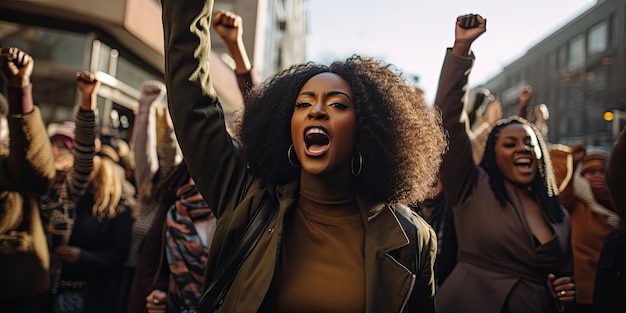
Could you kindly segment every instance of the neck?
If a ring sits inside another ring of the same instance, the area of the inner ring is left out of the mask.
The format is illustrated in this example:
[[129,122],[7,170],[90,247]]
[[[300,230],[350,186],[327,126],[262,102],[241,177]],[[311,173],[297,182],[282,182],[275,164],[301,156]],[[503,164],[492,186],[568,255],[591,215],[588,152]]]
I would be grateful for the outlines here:
[[508,182],[508,183],[512,188],[512,189],[518,198],[518,199],[529,198],[534,200],[535,198],[531,191],[531,189],[529,185],[521,185]]
[[347,175],[312,175],[303,170],[302,169],[300,177],[300,195],[308,199],[324,204],[341,204],[353,201],[352,178]]

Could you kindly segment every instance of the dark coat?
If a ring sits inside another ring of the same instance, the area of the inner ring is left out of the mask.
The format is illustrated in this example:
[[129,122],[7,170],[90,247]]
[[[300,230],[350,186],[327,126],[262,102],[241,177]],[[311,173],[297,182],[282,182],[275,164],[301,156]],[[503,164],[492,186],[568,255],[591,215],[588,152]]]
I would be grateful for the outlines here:
[[86,312],[115,312],[118,307],[118,293],[121,283],[123,265],[129,253],[132,221],[130,208],[125,206],[121,199],[116,217],[100,219],[92,215],[93,197],[92,193],[86,193],[77,203],[76,219],[68,245],[79,247],[81,251],[79,262],[72,264],[63,262],[61,280],[72,281],[87,281],[86,298]]
[[556,304],[547,287],[547,275],[552,273],[559,277],[572,275],[572,265],[569,220],[567,216],[561,223],[549,223],[556,235],[542,246],[536,247],[522,207],[509,183],[505,183],[511,201],[502,207],[491,188],[488,174],[474,164],[471,145],[463,123],[459,121],[463,107],[463,100],[470,70],[473,64],[473,57],[465,58],[455,56],[448,50],[441,73],[436,104],[442,111],[443,123],[449,134],[449,150],[444,157],[440,173],[442,184],[453,208],[459,253],[458,263],[437,294],[436,299],[438,312],[477,312],[486,313],[501,312],[505,306],[509,306],[511,312],[556,312]]
[[598,267],[593,298],[594,312],[603,313],[622,312],[626,311],[626,270],[626,193],[624,192],[626,189],[626,130],[623,130],[618,140],[611,153],[607,167],[606,174],[607,186],[611,193],[611,197],[618,213],[621,219],[621,227],[611,233],[606,237],[597,267]]

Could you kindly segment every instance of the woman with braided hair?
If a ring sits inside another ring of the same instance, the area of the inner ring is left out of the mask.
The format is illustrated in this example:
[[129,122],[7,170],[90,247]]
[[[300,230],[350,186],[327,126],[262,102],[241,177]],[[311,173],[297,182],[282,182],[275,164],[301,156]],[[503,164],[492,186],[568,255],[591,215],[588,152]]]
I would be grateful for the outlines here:
[[463,107],[463,99],[474,57],[470,49],[472,42],[486,31],[486,20],[479,15],[458,16],[455,26],[455,44],[447,51],[441,74],[436,102],[442,113],[444,125],[449,134],[449,150],[444,157],[440,172],[443,188],[453,208],[459,253],[457,265],[438,291],[436,298],[438,312],[492,312],[561,312],[576,299],[576,289],[572,276],[572,261],[570,237],[570,224],[567,213],[558,201],[558,191],[546,145],[536,127],[524,119],[516,116],[497,122],[488,137],[482,160],[478,166],[474,164],[471,146],[464,123],[459,120]]

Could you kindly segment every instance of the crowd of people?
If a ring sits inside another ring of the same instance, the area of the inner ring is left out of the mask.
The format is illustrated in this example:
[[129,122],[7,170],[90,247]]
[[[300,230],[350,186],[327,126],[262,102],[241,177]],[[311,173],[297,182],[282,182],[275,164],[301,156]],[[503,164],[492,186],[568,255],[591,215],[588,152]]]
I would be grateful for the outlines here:
[[[1,47],[0,66],[7,89],[0,104],[0,311],[12,312],[82,313],[87,312],[169,313],[180,312],[554,312],[597,313],[626,311],[626,197],[626,129],[610,151],[588,149],[583,143],[571,146],[547,142],[549,113],[546,104],[533,105],[530,85],[520,90],[518,114],[503,117],[501,103],[489,90],[481,89],[471,104],[467,103],[469,79],[475,56],[471,46],[487,29],[487,20],[477,13],[459,16],[454,23],[454,44],[446,50],[435,102],[429,106],[418,88],[408,83],[401,70],[381,60],[357,55],[326,65],[311,62],[291,67],[260,83],[242,42],[243,20],[233,12],[213,10],[213,0],[188,2],[162,0],[166,69],[163,81],[144,81],[129,141],[98,132],[97,98],[100,82],[92,72],[78,71],[75,78],[80,101],[73,120],[46,126],[32,98],[31,76],[36,61],[18,47]],[[234,61],[234,70],[245,105],[235,121],[227,121],[209,70],[212,32],[219,35]]]

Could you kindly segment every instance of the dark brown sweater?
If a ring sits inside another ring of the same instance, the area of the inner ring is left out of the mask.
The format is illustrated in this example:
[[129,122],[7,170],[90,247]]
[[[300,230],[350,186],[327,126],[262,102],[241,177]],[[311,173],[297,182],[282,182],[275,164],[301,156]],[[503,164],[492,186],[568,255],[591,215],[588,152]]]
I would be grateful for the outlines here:
[[[45,292],[49,287],[49,276],[48,272],[49,262],[47,245],[39,213],[38,199],[47,189],[55,174],[51,148],[39,110],[35,109],[22,115],[12,110],[8,116],[10,136],[10,155],[0,157],[0,276],[2,280],[0,287],[0,307],[4,302]],[[30,101],[30,86],[15,90],[9,89],[9,101]],[[10,103],[10,108],[23,106],[22,103]]]

